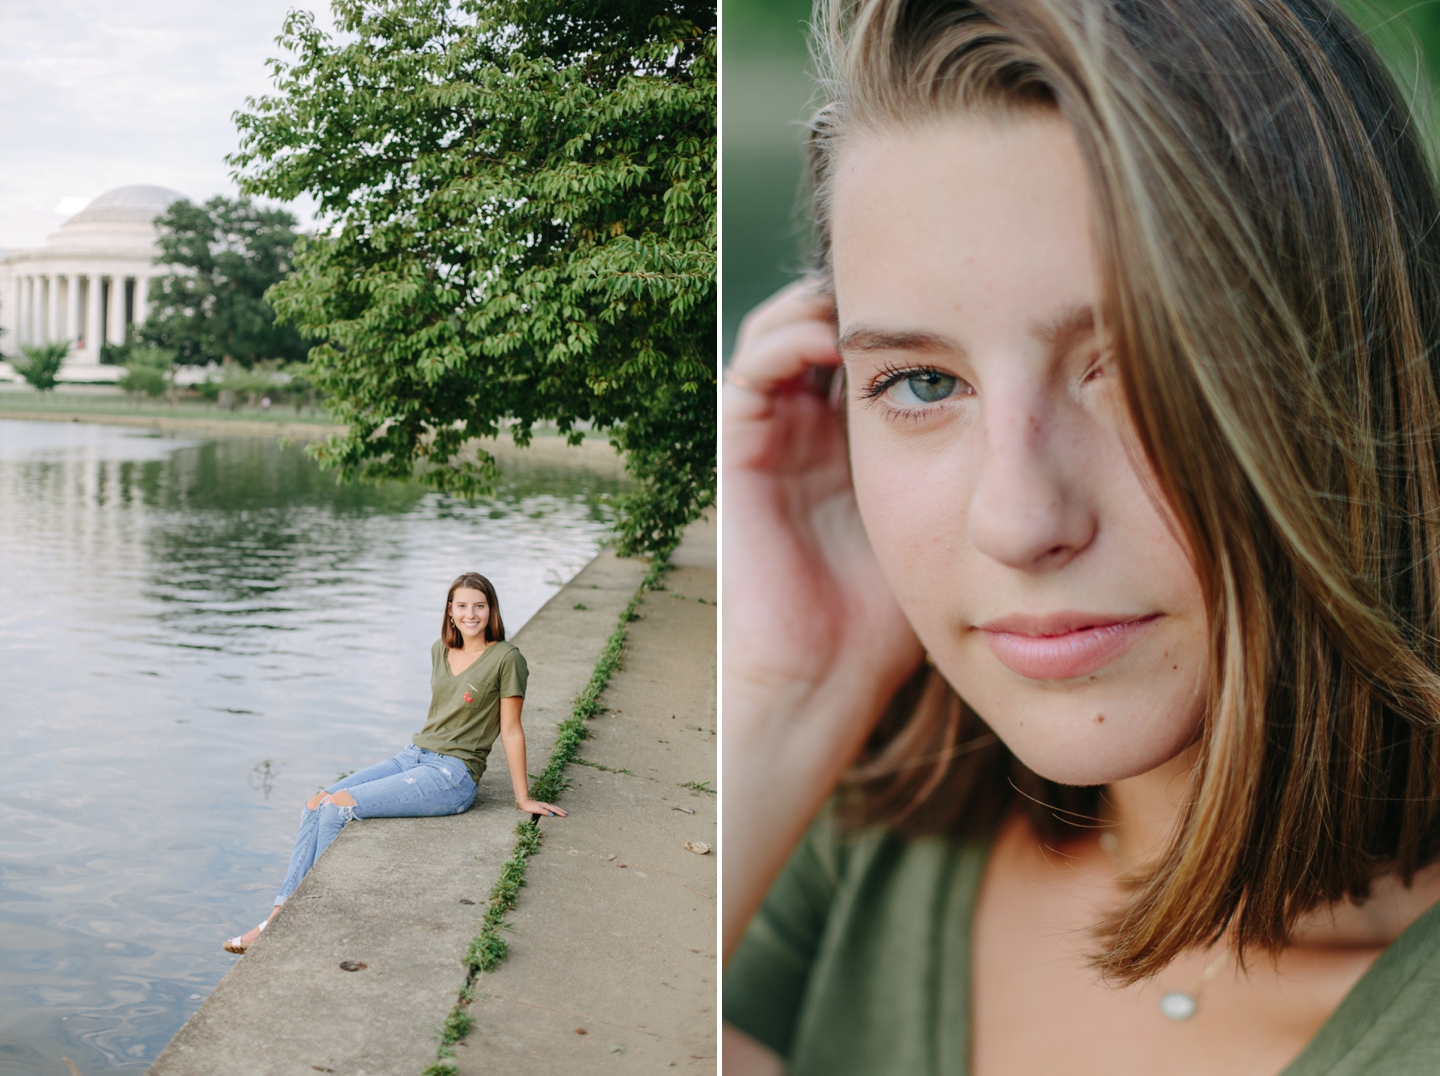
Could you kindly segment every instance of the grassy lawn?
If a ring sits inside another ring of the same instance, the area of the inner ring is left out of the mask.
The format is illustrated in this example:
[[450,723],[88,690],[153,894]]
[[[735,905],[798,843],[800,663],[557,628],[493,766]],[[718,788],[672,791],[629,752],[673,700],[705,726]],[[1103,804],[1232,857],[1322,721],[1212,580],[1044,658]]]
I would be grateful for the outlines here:
[[298,411],[292,406],[275,405],[267,411],[260,408],[238,407],[233,411],[197,398],[184,398],[176,405],[163,398],[157,399],[89,388],[61,386],[43,394],[28,389],[0,388],[0,413],[27,413],[164,417],[216,421],[272,422],[278,424],[298,423],[331,425],[331,421],[322,411],[305,408]]
[[[336,426],[322,410],[277,404],[267,411],[257,407],[238,406],[232,411],[191,395],[172,405],[167,399],[128,395],[109,387],[82,385],[60,385],[50,392],[40,393],[28,388],[0,383],[0,417],[23,414],[144,417],[190,419],[217,422],[235,421],[271,423],[277,425],[301,424],[313,426]],[[539,424],[532,430],[535,440],[559,440],[560,435],[552,424]],[[606,435],[592,433],[586,439],[590,445],[603,442]]]

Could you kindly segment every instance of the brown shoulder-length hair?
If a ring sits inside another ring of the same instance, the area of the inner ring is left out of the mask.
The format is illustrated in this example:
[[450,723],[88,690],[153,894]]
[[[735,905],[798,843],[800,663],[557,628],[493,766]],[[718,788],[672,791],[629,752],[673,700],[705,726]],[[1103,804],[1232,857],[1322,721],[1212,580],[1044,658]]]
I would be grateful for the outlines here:
[[487,577],[473,572],[467,572],[460,575],[450,584],[442,617],[441,641],[448,647],[454,649],[463,648],[464,642],[463,636],[451,619],[451,604],[455,590],[463,588],[484,592],[489,608],[489,616],[485,631],[486,642],[503,641],[506,637],[498,599],[493,585]]
[[[837,153],[851,131],[942,120],[958,112],[1050,109],[1074,129],[1090,177],[1094,234],[1103,267],[1102,301],[1138,443],[1192,555],[1207,603],[1211,671],[1205,719],[1186,803],[1167,848],[1099,929],[1098,966],[1121,983],[1153,975],[1184,950],[1228,936],[1244,951],[1281,949],[1305,911],[1347,897],[1363,899],[1376,876],[1393,869],[1405,880],[1440,854],[1440,452],[1440,202],[1405,103],[1366,40],[1341,10],[1318,0],[818,0],[816,45],[829,100],[811,123],[811,180],[820,272],[828,278],[829,191]],[[851,823],[884,822],[911,833],[988,828],[1019,799],[1043,840],[1062,840],[1094,822],[1102,790],[1061,787],[1028,771],[934,672],[923,668],[893,702],[847,784]]]

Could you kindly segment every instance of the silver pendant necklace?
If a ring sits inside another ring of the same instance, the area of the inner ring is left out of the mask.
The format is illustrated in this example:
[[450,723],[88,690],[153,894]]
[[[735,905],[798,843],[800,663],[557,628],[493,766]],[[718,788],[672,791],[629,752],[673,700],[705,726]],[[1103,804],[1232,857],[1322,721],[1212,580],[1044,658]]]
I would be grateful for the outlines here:
[[[1190,1019],[1198,1010],[1199,996],[1203,988],[1219,971],[1228,957],[1228,951],[1223,953],[1205,968],[1195,985],[1188,991],[1170,990],[1160,998],[1158,1005],[1161,1015],[1176,1022]],[[1122,872],[1126,869],[1120,853],[1118,836],[1113,831],[1104,831],[1099,838],[1100,847],[1109,854]]]
[[1159,1002],[1159,1009],[1164,1016],[1175,1021],[1182,1021],[1191,1018],[1198,1009],[1199,995],[1205,984],[1216,975],[1228,957],[1228,951],[1223,953],[1205,969],[1195,985],[1190,991],[1171,991],[1163,995]]

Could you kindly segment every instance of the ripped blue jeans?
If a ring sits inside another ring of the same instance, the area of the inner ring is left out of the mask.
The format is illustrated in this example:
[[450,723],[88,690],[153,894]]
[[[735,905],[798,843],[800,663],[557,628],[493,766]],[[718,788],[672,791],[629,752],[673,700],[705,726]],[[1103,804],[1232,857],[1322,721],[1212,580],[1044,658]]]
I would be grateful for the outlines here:
[[322,803],[315,811],[302,806],[302,817],[287,875],[274,903],[283,903],[349,820],[385,817],[419,817],[458,814],[468,809],[476,795],[476,785],[466,765],[459,760],[411,745],[392,758],[346,777],[325,789],[329,794],[345,789],[355,801],[354,807]]

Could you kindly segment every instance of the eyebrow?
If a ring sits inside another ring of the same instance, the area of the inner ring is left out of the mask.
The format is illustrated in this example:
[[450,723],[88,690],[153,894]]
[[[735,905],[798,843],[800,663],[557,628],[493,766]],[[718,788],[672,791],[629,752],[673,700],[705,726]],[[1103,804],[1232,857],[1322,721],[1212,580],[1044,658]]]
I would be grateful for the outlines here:
[[[840,337],[838,346],[842,356],[847,352],[888,351],[965,353],[966,349],[958,342],[943,334],[925,331],[885,330],[861,325],[851,329]],[[1053,352],[1062,352],[1097,331],[1096,309],[1092,304],[1077,303],[1063,309],[1051,317],[1033,320],[1028,327],[1030,335],[1045,344]]]
[[1092,304],[1077,303],[1061,311],[1052,317],[1031,322],[1029,329],[1032,336],[1048,345],[1054,353],[1066,350],[1085,337],[1095,335],[1097,328],[1096,310]]
[[888,331],[861,326],[844,333],[839,339],[838,346],[842,354],[847,351],[886,351],[891,350],[929,352],[952,351],[965,351],[959,343],[941,334],[921,331]]

